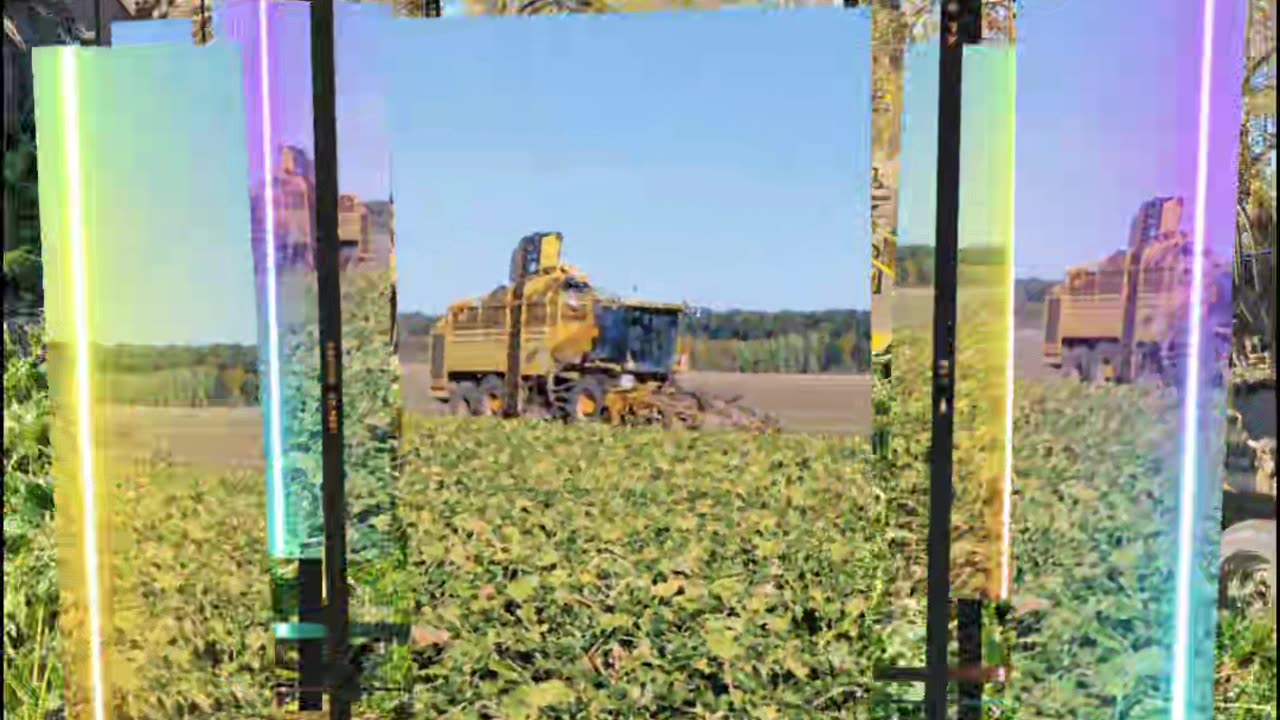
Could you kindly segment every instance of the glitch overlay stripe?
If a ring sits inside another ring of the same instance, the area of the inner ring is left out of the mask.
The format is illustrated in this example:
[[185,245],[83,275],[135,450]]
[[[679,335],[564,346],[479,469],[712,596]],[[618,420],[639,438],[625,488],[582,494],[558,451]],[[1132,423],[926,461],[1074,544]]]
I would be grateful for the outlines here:
[[963,572],[967,561],[977,562],[973,577],[955,577],[957,596],[982,597],[998,602],[1010,596],[1012,463],[1013,356],[1014,160],[1016,51],[1005,41],[965,47],[963,88],[959,244],[962,251],[958,288],[957,348],[977,347],[967,366],[957,366],[956,404],[972,403],[978,421],[971,427],[957,428],[955,444],[979,449],[979,458],[974,464],[956,463],[957,504],[953,523],[981,530],[982,542],[977,557],[963,558],[958,547],[953,558],[953,576]]
[[[238,89],[239,59],[233,48],[146,45],[120,48],[37,47],[33,58],[36,123],[42,141],[38,161],[52,415],[53,464],[56,487],[59,580],[66,602],[61,618],[69,717],[111,718],[113,698],[127,692],[147,670],[145,651],[118,640],[161,618],[149,617],[154,603],[145,599],[138,559],[184,533],[201,534],[200,517],[171,537],[154,536],[156,501],[167,488],[144,485],[151,474],[199,454],[199,448],[178,447],[183,430],[169,409],[174,391],[164,372],[125,372],[126,360],[152,362],[174,353],[202,356],[215,367],[226,366],[232,345],[252,354],[254,303],[249,245],[243,125],[221,122],[226,115],[243,116]],[[232,449],[254,463],[255,447]],[[170,456],[157,464],[157,452]]]
[[165,373],[131,374],[119,369],[124,356],[157,358],[176,348],[223,366],[219,347],[253,348],[253,301],[242,125],[222,121],[243,115],[237,84],[239,60],[235,50],[156,45],[105,49],[40,48],[35,51],[36,123],[41,136],[40,189],[51,395],[54,400],[54,447],[60,578],[68,609],[61,615],[70,716],[103,718],[113,716],[112,698],[129,692],[146,665],[145,652],[120,641],[147,620],[136,560],[166,541],[139,530],[156,521],[140,484],[155,468],[156,452],[165,452],[179,462],[180,423],[171,419],[157,426],[142,420],[166,413],[173,389],[156,380]]

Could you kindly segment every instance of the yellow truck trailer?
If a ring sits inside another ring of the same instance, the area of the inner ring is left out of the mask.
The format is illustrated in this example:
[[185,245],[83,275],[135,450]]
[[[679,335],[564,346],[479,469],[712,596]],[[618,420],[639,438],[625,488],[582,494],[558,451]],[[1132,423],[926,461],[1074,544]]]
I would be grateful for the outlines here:
[[[1147,376],[1176,384],[1186,349],[1194,258],[1192,240],[1179,228],[1182,214],[1181,198],[1158,198],[1144,204],[1134,222],[1128,249],[1116,252],[1100,262],[1069,269],[1064,282],[1051,288],[1046,294],[1043,355],[1046,364],[1086,381],[1130,382]],[[1230,267],[1213,257],[1204,258],[1203,309],[1205,313],[1204,342],[1228,347],[1230,339]]]
[[435,399],[449,403],[454,412],[481,415],[503,414],[509,402],[508,372],[513,345],[517,350],[522,403],[531,411],[581,418],[599,417],[604,411],[608,392],[647,383],[668,383],[677,369],[677,341],[683,309],[681,305],[607,297],[594,289],[585,273],[560,262],[562,238],[558,233],[537,233],[523,238],[515,251],[509,283],[485,295],[453,303],[433,327],[430,345],[430,392]]

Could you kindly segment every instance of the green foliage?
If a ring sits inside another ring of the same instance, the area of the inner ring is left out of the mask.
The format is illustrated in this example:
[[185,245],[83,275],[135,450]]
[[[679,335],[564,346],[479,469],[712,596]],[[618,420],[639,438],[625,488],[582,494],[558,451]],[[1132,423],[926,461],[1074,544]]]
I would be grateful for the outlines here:
[[415,431],[397,499],[407,532],[410,571],[402,577],[419,623],[446,631],[451,642],[386,681],[415,681],[431,688],[420,696],[419,717],[520,708],[529,694],[546,693],[559,715],[661,717],[701,712],[784,717],[831,712],[869,696],[874,663],[903,655],[905,639],[883,632],[883,618],[900,600],[898,552],[909,540],[895,531],[897,497],[892,480],[872,473],[870,454],[860,440],[833,441],[803,436],[766,437],[747,442],[733,434],[675,434],[553,424],[426,421]]
[[252,345],[215,344],[199,346],[112,345],[95,347],[93,355],[101,371],[128,374],[207,366],[234,366],[249,369],[254,368],[258,362],[257,347]]
[[1225,720],[1269,720],[1275,717],[1276,703],[1277,665],[1276,627],[1274,614],[1254,613],[1223,613],[1218,625],[1217,651],[1218,655],[1215,717]]
[[182,468],[158,463],[120,482],[112,496],[113,510],[112,596],[115,630],[112,650],[121,665],[132,668],[116,689],[115,717],[125,720],[158,718],[266,718],[269,700],[265,680],[271,672],[270,607],[265,532],[265,502],[261,475],[242,471],[222,476],[196,475]]
[[[1162,685],[1170,658],[1172,564],[1177,493],[1174,450],[1168,429],[1176,426],[1176,397],[1140,388],[1091,388],[1068,382],[1021,383],[1016,387],[1013,526],[1014,600],[1048,609],[1026,613],[1018,619],[1013,681],[1006,689],[1006,707],[1016,715],[1039,718],[1146,717],[1160,708],[1169,688]],[[909,331],[894,337],[892,398],[885,388],[873,388],[873,399],[888,409],[892,434],[888,462],[899,479],[914,489],[928,486],[930,391],[927,336]],[[982,535],[982,493],[958,479],[982,464],[980,432],[985,431],[974,398],[983,379],[960,372],[955,413],[957,486],[954,513],[953,584],[964,585],[990,562],[990,540]],[[983,346],[958,346],[957,368],[981,367]],[[923,533],[923,525],[916,521],[911,532]],[[907,560],[923,565],[922,555]]]
[[[388,274],[361,272],[343,276],[343,412],[346,484],[351,520],[349,524],[349,550],[354,558],[390,553],[395,530],[391,513],[392,485],[399,436],[400,382],[399,363],[391,349],[391,287]],[[299,509],[297,537],[302,538],[307,553],[320,554],[323,532],[320,499],[323,422],[318,381],[321,355],[316,317],[316,287],[313,278],[304,281],[298,301],[308,314],[282,332],[284,363],[283,395],[288,402],[283,415],[288,471],[288,491],[293,494],[293,505]]]
[[7,324],[4,333],[4,630],[5,718],[17,720],[41,720],[61,705],[62,677],[57,655],[57,631],[58,588],[55,567],[56,554],[52,521],[54,498],[50,467],[51,462],[48,388],[42,358],[31,350],[39,350],[41,338],[38,328],[19,339]]
[[105,374],[95,389],[100,398],[111,402],[134,405],[172,407],[204,407],[217,397],[219,373],[217,367],[203,366],[176,368],[147,372]]
[[870,366],[869,338],[862,342],[852,335],[830,337],[819,331],[811,331],[804,333],[793,333],[751,340],[682,338],[682,342],[692,348],[692,366],[693,370],[726,372],[807,374],[831,372],[866,372]]
[[[896,248],[896,270],[894,282],[897,287],[927,288],[933,285],[933,267],[935,248],[931,245],[901,245]],[[996,247],[961,248],[958,275],[962,282],[972,274],[977,280],[983,277],[984,267],[998,266],[1007,261],[1003,249]],[[1061,280],[1049,280],[1037,278],[1017,278],[1016,283],[1023,298],[1030,302],[1043,302],[1046,290]]]
[[817,332],[830,337],[837,337],[848,334],[869,339],[870,327],[870,311],[846,309],[804,312],[786,310],[773,312],[740,310],[714,311],[700,309],[684,318],[684,331],[700,339],[752,341],[765,340],[793,334],[800,335]]
[[438,317],[417,312],[399,313],[398,320],[400,333],[406,337],[424,336],[429,334]]
[[[921,339],[895,336],[895,398],[877,397],[890,411],[895,434],[887,457],[875,458],[860,441],[788,435],[747,439],[741,436],[465,419],[422,420],[410,427],[402,474],[385,491],[399,535],[352,569],[358,621],[376,614],[411,620],[427,630],[415,649],[396,646],[371,665],[370,683],[417,689],[377,695],[364,704],[372,717],[388,717],[411,696],[415,717],[608,717],[656,717],[717,712],[733,717],[832,717],[872,695],[871,666],[922,661],[924,524],[927,507],[927,396]],[[1053,385],[1019,390],[1016,587],[1050,606],[1020,619],[1007,717],[1142,717],[1159,691],[1168,607],[1154,590],[1168,582],[1160,526],[1171,504],[1156,461],[1166,449],[1143,429],[1166,399]],[[244,472],[209,478],[161,463],[145,469],[116,488],[119,527],[137,546],[113,557],[123,645],[136,672],[117,698],[121,718],[265,717],[269,607],[261,478]],[[50,504],[48,468],[47,398],[40,358],[19,351],[6,334],[5,541],[6,718],[41,718],[57,705],[56,598]],[[1269,618],[1224,614],[1219,637],[1218,711],[1236,719],[1275,702],[1274,625]],[[387,371],[370,350],[368,367],[349,361],[349,379]],[[371,475],[389,450],[384,446],[369,455],[348,451]],[[956,408],[958,433],[976,421],[963,403]],[[348,405],[348,429],[360,438],[356,412],[378,414]],[[970,497],[957,497],[957,520],[968,516]]]
[[92,355],[104,381],[96,385],[100,399],[113,403],[149,406],[184,407],[202,407],[210,405],[259,405],[257,375],[259,371],[258,354],[254,346],[220,344],[204,346],[142,346],[120,345],[94,347]]
[[5,229],[3,267],[6,301],[27,310],[38,308],[42,292],[39,212],[38,208],[36,147],[34,137],[28,135],[16,139],[5,153],[3,164],[3,175],[6,188],[5,208]]

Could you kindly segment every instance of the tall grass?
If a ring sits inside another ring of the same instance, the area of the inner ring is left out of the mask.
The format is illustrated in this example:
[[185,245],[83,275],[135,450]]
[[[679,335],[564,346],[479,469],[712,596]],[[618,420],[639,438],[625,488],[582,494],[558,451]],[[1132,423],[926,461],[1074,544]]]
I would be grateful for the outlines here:
[[[866,696],[871,660],[908,661],[919,646],[920,599],[910,591],[921,566],[927,384],[913,382],[906,349],[896,360],[901,391],[892,401],[897,414],[890,460],[875,459],[857,442],[787,437],[747,442],[738,437],[446,420],[413,427],[402,475],[391,487],[394,548],[354,567],[357,608],[397,608],[393,614],[431,628],[424,648],[397,648],[374,663],[372,680],[416,684],[416,717],[433,718],[458,708],[513,717],[537,712],[656,717],[667,709],[762,713],[772,705],[779,717],[808,717]],[[1028,718],[1137,716],[1136,704],[1159,690],[1128,651],[1082,643],[1080,637],[1122,632],[1140,660],[1165,627],[1140,592],[1120,603],[1094,604],[1118,578],[1110,565],[1159,554],[1159,536],[1126,523],[1151,495],[1129,492],[1150,468],[1140,448],[1102,440],[1144,421],[1147,406],[1130,398],[1060,386],[1021,393],[1019,586],[1032,588],[1054,606],[1022,632],[1035,643],[1017,650],[1015,695]],[[121,718],[246,718],[266,715],[267,618],[261,479],[241,473],[209,479],[179,468],[158,467],[142,483],[121,486],[133,532],[152,539],[147,553],[118,568],[121,593],[159,593],[156,608],[133,607],[130,666],[143,668],[120,699]],[[5,719],[45,720],[61,703],[47,385],[39,355],[20,353],[5,334]],[[1275,624],[1267,616],[1242,610],[1224,613],[1218,640],[1218,716],[1264,720],[1275,699]],[[373,455],[356,459],[372,501],[389,447],[379,443]],[[371,715],[390,718],[407,693],[382,694]],[[385,384],[389,368],[371,354],[363,382]],[[1129,689],[1129,705],[1108,704],[1107,692],[1121,682]],[[359,431],[384,443],[391,417]],[[1047,407],[1088,412],[1052,420]],[[1160,566],[1131,575],[1159,579]],[[1106,667],[1106,673],[1078,674],[1082,667]]]
[[58,656],[56,621],[59,597],[55,568],[55,546],[52,524],[54,493],[50,469],[50,424],[47,380],[40,356],[41,339],[37,329],[30,338],[15,338],[6,324],[4,339],[5,370],[4,375],[4,631],[5,717],[15,720],[44,720],[47,714],[61,707],[62,674]]

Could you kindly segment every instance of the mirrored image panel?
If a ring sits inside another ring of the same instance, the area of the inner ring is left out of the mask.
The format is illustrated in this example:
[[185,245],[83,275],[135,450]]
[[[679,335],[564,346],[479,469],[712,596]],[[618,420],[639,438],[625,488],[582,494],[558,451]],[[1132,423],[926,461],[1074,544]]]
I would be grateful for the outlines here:
[[221,658],[238,657],[246,665],[265,669],[267,637],[262,475],[263,463],[259,393],[262,371],[257,345],[243,124],[224,120],[242,116],[239,58],[233,49],[156,46],[109,49],[40,48],[35,53],[36,115],[40,137],[40,189],[59,571],[63,597],[59,639],[68,717],[160,717],[197,700],[231,715],[266,707],[252,675],[226,672]]

